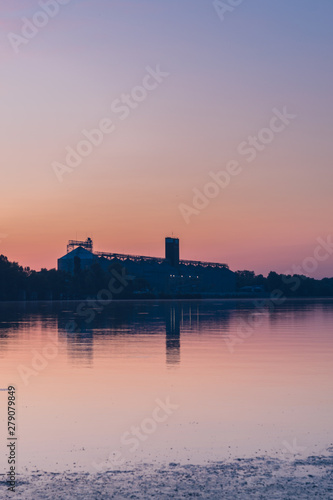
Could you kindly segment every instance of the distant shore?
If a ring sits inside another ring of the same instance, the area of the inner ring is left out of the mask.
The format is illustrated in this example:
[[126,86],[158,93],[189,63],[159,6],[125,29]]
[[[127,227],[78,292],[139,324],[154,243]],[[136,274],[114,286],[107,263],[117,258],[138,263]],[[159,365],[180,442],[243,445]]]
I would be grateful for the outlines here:
[[43,269],[38,272],[25,268],[14,262],[10,262],[5,256],[0,255],[0,301],[74,300],[94,300],[100,303],[106,297],[110,300],[134,300],[141,299],[145,300],[222,298],[226,299],[257,298],[267,298],[275,302],[290,298],[318,298],[333,297],[333,278],[316,279],[305,275],[292,275],[278,274],[272,270],[266,277],[247,270],[233,272],[233,285],[219,286],[225,281],[222,275],[218,280],[218,287],[215,277],[206,276],[202,283],[200,276],[196,276],[200,285],[191,284],[191,280],[186,282],[186,286],[182,286],[181,277],[175,281],[175,275],[164,275],[162,282],[157,284],[147,276],[137,277],[119,263],[112,266],[106,271],[97,265],[88,269],[76,270],[73,274],[69,272]]
[[[161,297],[137,297],[118,298],[111,301],[99,301],[99,303],[107,305],[113,303],[120,302],[124,303],[129,302],[163,302],[179,300],[180,301],[209,301],[216,300],[230,302],[239,302],[244,301],[249,302],[260,299],[261,303],[269,302],[271,298],[267,295],[251,295],[246,296],[242,295],[236,295],[232,296],[207,296],[203,297],[193,296],[169,296],[161,298]],[[0,300],[0,305],[3,304],[67,304],[72,303],[74,304],[94,300],[88,297],[81,299],[60,299],[48,300],[44,299],[36,300]],[[325,296],[321,297],[315,296],[303,296],[297,297],[286,297],[284,301],[329,301],[333,300],[333,296]]]

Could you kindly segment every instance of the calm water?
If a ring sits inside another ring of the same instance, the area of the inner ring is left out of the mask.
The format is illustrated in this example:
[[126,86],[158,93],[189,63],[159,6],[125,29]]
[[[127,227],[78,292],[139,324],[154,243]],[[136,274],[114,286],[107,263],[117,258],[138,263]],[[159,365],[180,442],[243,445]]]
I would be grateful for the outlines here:
[[[17,387],[18,449],[20,470],[85,470],[90,471],[126,467],[135,461],[197,463],[236,457],[267,455],[285,458],[320,453],[333,444],[333,301],[293,301],[270,310],[256,307],[250,302],[215,301],[115,302],[94,311],[76,303],[42,304],[4,304],[0,306],[0,337],[1,389],[13,384]],[[6,438],[6,392],[0,392],[0,437],[3,444]],[[5,447],[1,447],[1,471],[7,471]]]

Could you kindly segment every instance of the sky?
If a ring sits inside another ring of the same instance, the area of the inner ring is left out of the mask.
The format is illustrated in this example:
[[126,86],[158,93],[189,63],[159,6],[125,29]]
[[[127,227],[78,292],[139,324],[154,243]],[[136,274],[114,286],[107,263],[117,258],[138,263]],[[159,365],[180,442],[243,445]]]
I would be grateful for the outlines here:
[[[181,258],[229,263],[231,270],[251,269],[258,273],[285,272],[312,259],[320,237],[326,241],[332,234],[332,201],[333,171],[331,167],[333,119],[331,90],[333,86],[333,3],[329,0],[252,0],[215,2],[208,0],[50,0],[12,0],[0,6],[0,113],[1,169],[0,200],[0,254],[36,270],[56,267],[58,258],[65,254],[68,239],[92,237],[95,250],[157,256],[164,256],[164,237],[171,235],[180,237]],[[306,274],[314,277],[333,276],[333,255],[329,255]],[[220,184],[212,183],[212,173],[219,174]]]

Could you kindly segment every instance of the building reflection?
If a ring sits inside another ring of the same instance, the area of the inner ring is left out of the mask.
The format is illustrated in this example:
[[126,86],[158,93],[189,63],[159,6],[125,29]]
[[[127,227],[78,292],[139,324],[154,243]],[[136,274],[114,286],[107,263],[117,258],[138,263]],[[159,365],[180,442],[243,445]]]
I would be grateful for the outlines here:
[[180,322],[182,311],[179,310],[179,306],[173,306],[173,304],[167,312],[166,319],[166,361],[167,365],[178,365],[180,362]]
[[[194,340],[196,336],[213,332],[223,336],[227,334],[232,313],[228,308],[231,304],[219,304],[219,309],[209,303],[200,304],[191,301],[187,303],[168,302],[160,304],[147,304],[143,302],[119,303],[110,306],[95,314],[94,318],[90,321],[70,311],[63,311],[58,317],[58,328],[67,345],[68,357],[77,364],[84,363],[88,366],[93,365],[94,357],[94,342],[100,342],[103,338],[111,346],[121,344],[126,351],[126,343],[133,342],[134,335],[141,355],[146,358],[150,353],[146,350],[156,342],[156,334],[161,342],[165,338],[165,358],[167,367],[175,367],[181,364],[181,334],[190,334]],[[151,344],[141,343],[140,335],[146,337],[147,335],[151,336]]]
[[94,354],[94,346],[93,331],[88,335],[76,334],[75,337],[69,337],[68,348],[68,355],[74,364],[78,364],[92,367]]
[[[94,330],[88,326],[84,320],[80,319],[76,319],[75,323],[74,322],[65,322],[60,320],[58,324],[58,328],[61,333],[66,336],[67,352],[69,359],[75,364],[85,365],[87,367],[92,367],[94,354]],[[73,328],[74,324],[75,324],[75,328]]]

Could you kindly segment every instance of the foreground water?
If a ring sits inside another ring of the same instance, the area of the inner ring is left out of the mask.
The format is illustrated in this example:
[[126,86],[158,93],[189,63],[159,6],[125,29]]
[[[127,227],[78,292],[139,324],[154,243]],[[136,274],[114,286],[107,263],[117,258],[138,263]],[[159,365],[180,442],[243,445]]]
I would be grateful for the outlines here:
[[[116,302],[99,306],[75,303],[2,304],[0,308],[0,389],[12,384],[17,390],[18,459],[19,471],[96,472],[120,470],[146,463],[157,466],[161,464],[203,466],[210,462],[267,456],[277,460],[301,460],[311,455],[323,455],[333,442],[333,335],[332,331],[333,301],[291,301],[275,307],[259,307],[250,301],[214,301]],[[7,394],[3,390],[0,394],[0,440],[5,443],[7,436]],[[3,445],[0,458],[2,474],[8,470],[6,451]]]

